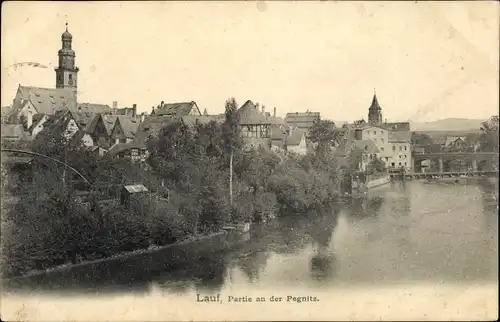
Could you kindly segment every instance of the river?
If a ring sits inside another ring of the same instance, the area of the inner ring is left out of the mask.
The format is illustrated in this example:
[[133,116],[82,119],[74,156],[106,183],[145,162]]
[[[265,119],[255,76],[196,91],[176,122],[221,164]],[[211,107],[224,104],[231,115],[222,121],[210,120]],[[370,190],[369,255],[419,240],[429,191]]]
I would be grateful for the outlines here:
[[[270,319],[266,310],[273,310],[276,318],[306,319],[322,317],[327,320],[418,319],[444,320],[455,319],[491,319],[498,311],[498,183],[494,186],[485,182],[470,182],[466,185],[458,185],[410,181],[393,183],[368,192],[368,197],[337,206],[325,213],[289,216],[265,224],[252,226],[248,240],[235,250],[210,256],[206,259],[196,261],[173,271],[131,276],[122,268],[111,273],[112,279],[95,281],[85,285],[71,276],[37,285],[28,285],[29,297],[22,297],[15,291],[9,296],[11,315],[28,305],[35,306],[40,318],[45,316],[65,320],[74,312],[79,312],[77,318],[87,320],[102,319],[104,313],[114,309],[118,319],[124,319],[127,307],[126,318],[132,320],[163,320],[208,319]],[[197,296],[218,295],[229,303],[229,296],[302,296],[318,296],[319,302],[303,303],[298,306],[275,306],[267,297],[265,305],[254,302],[233,310],[216,311],[206,304],[186,310],[177,309],[197,302]],[[102,306],[102,311],[95,311],[89,308]],[[109,301],[101,302],[106,297]]]
[[131,278],[126,274],[120,277],[120,272],[112,273],[116,278],[83,285],[74,280],[47,281],[46,285],[28,286],[34,291],[44,292],[48,289],[74,292],[76,286],[80,292],[102,293],[127,292],[149,294],[213,294],[221,292],[247,289],[251,287],[279,288],[297,286],[314,290],[326,290],[343,286],[390,285],[429,283],[433,284],[498,283],[498,241],[497,188],[489,184],[476,182],[465,185],[456,185],[410,181],[404,183],[398,182],[381,187],[369,192],[368,197],[337,206],[326,213],[288,216],[265,224],[252,226],[248,240],[236,250],[210,256],[206,259],[193,262],[185,267],[173,271],[142,275]]
[[251,285],[272,288],[294,284],[315,288],[325,288],[358,284],[380,285],[410,283],[486,283],[498,281],[498,235],[497,192],[494,187],[484,184],[461,185],[435,184],[415,182],[397,183],[378,188],[364,200],[355,200],[326,214],[311,214],[307,216],[292,216],[278,220],[265,226],[253,226],[249,242],[238,250],[215,258],[211,262],[199,263],[192,271],[181,270],[150,278],[150,292],[220,292],[226,289],[243,289]]

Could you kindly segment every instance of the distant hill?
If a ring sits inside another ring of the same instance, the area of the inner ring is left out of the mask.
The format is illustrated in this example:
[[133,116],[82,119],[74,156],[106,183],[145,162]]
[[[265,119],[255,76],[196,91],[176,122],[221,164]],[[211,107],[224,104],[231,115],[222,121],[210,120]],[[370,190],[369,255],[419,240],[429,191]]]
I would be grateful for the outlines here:
[[479,132],[481,127],[481,123],[486,120],[480,119],[472,119],[450,118],[430,122],[426,122],[420,123],[419,122],[411,123],[411,130],[414,131],[454,131],[475,132]]

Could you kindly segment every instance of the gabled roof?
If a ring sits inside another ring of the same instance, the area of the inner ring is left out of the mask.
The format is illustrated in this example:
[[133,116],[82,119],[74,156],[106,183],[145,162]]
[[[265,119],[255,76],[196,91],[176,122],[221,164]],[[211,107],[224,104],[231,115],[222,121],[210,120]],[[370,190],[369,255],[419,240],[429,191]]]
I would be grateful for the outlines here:
[[123,115],[118,115],[117,117],[116,124],[120,125],[125,137],[128,138],[134,138],[138,129],[140,122],[138,119],[129,116]]
[[458,140],[462,140],[464,142],[467,140],[466,136],[446,136],[445,142],[444,145],[448,147],[449,146],[453,144]]
[[68,110],[58,110],[54,115],[50,115],[49,118],[46,122],[44,128],[41,133],[45,133],[55,130],[54,125],[55,126],[61,129],[65,129],[72,118],[76,123],[80,131],[86,133],[89,129],[93,122],[94,118],[98,117],[99,114],[89,113],[79,113],[74,111]]
[[[25,86],[19,85],[18,90],[18,95],[16,95],[16,99],[20,98],[22,103],[23,99],[30,101],[36,109],[38,113],[53,114],[56,110],[63,109],[76,108],[76,96],[75,92],[69,89],[47,88]],[[16,106],[15,109],[20,108],[20,106]]]
[[239,116],[239,123],[245,125],[271,124],[271,121],[266,118],[257,108],[254,103],[250,100],[248,100],[239,108],[237,112]]
[[299,129],[295,129],[287,138],[286,141],[288,146],[293,145],[299,145],[303,137],[304,139],[305,137],[307,132],[303,130]]
[[372,154],[375,153],[379,153],[380,151],[372,140],[354,140],[352,144],[353,144],[353,148],[359,150],[364,151],[362,152]]
[[70,113],[73,118],[78,125],[81,130],[88,131],[90,128],[92,124],[94,119],[99,117],[99,114],[95,113],[87,112],[79,112],[71,111],[70,109]]
[[274,140],[280,140],[284,139],[286,135],[286,131],[284,126],[279,124],[272,124],[270,128],[271,134],[271,139]]
[[197,105],[194,101],[190,101],[192,102],[170,103],[164,104],[158,108],[153,111],[154,115],[163,116],[169,116],[176,117],[185,116],[189,115],[192,109],[195,108],[198,114],[202,115],[201,114]]
[[130,193],[145,192],[149,191],[148,190],[144,185],[140,184],[135,184],[137,185],[127,185],[123,187],[126,190]]
[[79,112],[83,112],[98,113],[108,114],[113,112],[113,110],[110,106],[105,104],[85,103],[78,103],[77,111]]
[[103,115],[101,114],[102,119],[108,135],[111,135],[112,131],[113,128],[117,119],[117,115]]
[[33,132],[32,131],[44,117],[48,117],[49,116],[43,113],[39,113],[34,115],[33,115],[32,119],[32,123],[28,130],[29,133]]
[[151,115],[146,117],[142,123],[141,122],[138,128],[134,140],[134,142],[142,147],[146,147],[146,144],[149,137],[157,137],[162,129],[166,126],[172,123],[177,121],[176,119],[168,117],[155,115]]

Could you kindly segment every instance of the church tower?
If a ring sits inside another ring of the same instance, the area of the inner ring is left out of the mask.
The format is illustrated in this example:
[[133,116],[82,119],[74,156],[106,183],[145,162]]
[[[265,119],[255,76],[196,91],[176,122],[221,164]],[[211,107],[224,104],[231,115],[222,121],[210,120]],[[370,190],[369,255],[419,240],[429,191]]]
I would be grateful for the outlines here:
[[374,125],[382,123],[382,110],[378,102],[376,95],[376,93],[374,93],[374,94],[371,105],[369,108],[368,117],[368,123]]
[[56,74],[56,88],[68,89],[72,89],[76,95],[77,87],[77,76],[79,69],[75,65],[75,53],[72,49],[72,36],[68,30],[68,23],[66,23],[66,31],[62,34],[61,38],[62,42],[62,48],[58,52],[59,61],[58,66],[55,70]]

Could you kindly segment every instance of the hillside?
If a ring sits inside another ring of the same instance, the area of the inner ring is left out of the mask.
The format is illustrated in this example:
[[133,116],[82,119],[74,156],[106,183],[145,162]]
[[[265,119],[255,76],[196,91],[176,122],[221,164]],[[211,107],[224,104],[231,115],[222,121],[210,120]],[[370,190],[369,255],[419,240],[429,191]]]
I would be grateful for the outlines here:
[[485,120],[479,119],[470,119],[450,118],[430,122],[418,123],[420,122],[411,123],[411,130],[414,131],[456,131],[473,132],[480,131],[481,123]]

